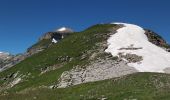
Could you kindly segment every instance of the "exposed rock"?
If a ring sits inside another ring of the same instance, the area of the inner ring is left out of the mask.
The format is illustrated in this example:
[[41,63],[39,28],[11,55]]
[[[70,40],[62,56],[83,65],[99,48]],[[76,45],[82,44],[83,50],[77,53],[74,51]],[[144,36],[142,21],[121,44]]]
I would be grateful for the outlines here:
[[154,32],[150,30],[146,29],[145,28],[145,33],[147,36],[149,41],[156,45],[160,47],[169,48],[170,48],[170,45],[168,44],[167,43],[161,36]]
[[53,39],[54,37],[55,40],[59,40],[70,34],[74,32],[72,29],[63,27],[64,28],[61,28],[54,32],[49,32],[45,33],[42,37],[40,37],[39,41],[40,39],[40,41],[44,39]]
[[142,47],[134,47],[134,45],[132,43],[131,45],[127,47],[123,47],[118,50],[135,50],[142,49]]
[[29,56],[25,53],[24,54],[20,54],[13,56],[9,57],[8,59],[4,60],[0,63],[0,72],[1,72],[17,64]]
[[55,59],[58,61],[62,62],[66,62],[70,61],[71,57],[67,56],[59,56]]
[[122,53],[117,54],[119,55],[119,57],[124,59],[128,61],[128,63],[134,63],[139,62],[143,60],[142,56],[139,56],[135,54],[125,54],[125,55]]
[[60,40],[62,38],[62,34],[57,32],[49,32],[45,33],[42,37],[40,37],[39,41],[48,39],[52,39],[55,38],[56,40]]
[[133,68],[126,65],[126,62],[125,62],[121,60],[114,61],[112,60],[102,60],[91,63],[89,66],[84,67],[78,66],[74,67],[72,70],[63,72],[59,80],[59,84],[57,86],[58,88],[62,88],[70,86],[79,84],[88,82],[92,82],[102,80],[109,79],[114,77],[118,77],[129,74],[137,72],[137,70]]
[[28,54],[31,55],[38,53],[42,51],[47,48],[49,47],[47,46],[44,46],[40,47],[32,47],[27,49]]
[[4,67],[10,63],[10,59],[14,56],[9,54],[9,53],[0,52],[0,73],[4,68]]
[[44,39],[51,39],[54,33],[55,32],[49,32],[45,33],[42,37],[40,37],[39,41],[43,40]]
[[10,87],[12,87],[19,83],[22,79],[19,77],[17,78],[16,78],[10,83]]

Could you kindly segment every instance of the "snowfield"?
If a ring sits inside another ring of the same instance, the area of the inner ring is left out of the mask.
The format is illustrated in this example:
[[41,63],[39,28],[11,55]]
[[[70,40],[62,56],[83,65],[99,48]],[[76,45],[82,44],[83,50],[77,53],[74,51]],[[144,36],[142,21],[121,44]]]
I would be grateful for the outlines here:
[[[161,72],[159,73],[170,72],[165,70],[168,69],[170,69],[170,53],[159,47],[149,42],[147,36],[143,33],[145,33],[144,29],[136,25],[123,23],[112,23],[115,24],[121,24],[125,26],[117,30],[117,33],[113,34],[108,40],[108,48],[104,51],[109,52],[114,56],[119,56],[120,53],[124,54],[122,55],[131,54],[135,54],[139,56],[142,56],[143,60],[140,62],[132,63],[128,63],[129,66],[133,67],[139,71],[140,72]],[[129,47],[137,48],[141,48],[139,49],[133,49],[135,50],[127,49],[120,49],[123,48],[131,48]]]

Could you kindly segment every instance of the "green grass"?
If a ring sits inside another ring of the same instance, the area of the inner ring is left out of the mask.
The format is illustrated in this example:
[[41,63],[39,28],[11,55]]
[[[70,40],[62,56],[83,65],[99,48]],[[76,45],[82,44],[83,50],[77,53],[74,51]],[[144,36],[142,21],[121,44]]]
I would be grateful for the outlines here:
[[[101,25],[96,25],[91,27],[84,31],[75,33],[60,41],[56,44],[51,46],[47,49],[26,59],[20,63],[9,69],[1,73],[0,74],[0,79],[1,79],[9,75],[9,74],[19,72],[20,75],[28,75],[28,72],[32,74],[28,77],[24,78],[23,81],[12,88],[8,89],[8,92],[15,92],[23,90],[27,88],[40,86],[43,85],[49,85],[55,83],[58,79],[64,70],[65,71],[71,69],[73,66],[80,65],[84,64],[88,62],[88,59],[80,60],[81,56],[86,52],[90,50],[94,50],[98,48],[100,48],[94,44],[102,42],[107,40],[103,36],[107,35],[109,28],[116,27],[116,25],[105,24]],[[40,75],[40,69],[46,67],[51,66],[57,64],[61,64],[64,66],[60,68],[59,69],[48,72],[42,75]],[[72,58],[73,60],[69,62],[64,62],[59,60],[55,60],[60,56],[68,56]],[[0,86],[4,87],[13,78],[6,80],[1,80],[0,82]],[[36,46],[48,43],[48,41],[45,42],[36,44]]]
[[151,73],[135,73],[137,74],[128,75],[120,78],[116,78],[107,80],[89,83],[79,85],[67,88],[61,89],[56,89],[38,88],[21,92],[19,93],[12,93],[4,96],[0,96],[0,100],[26,100],[32,100],[36,98],[36,100],[97,100],[100,98],[107,98],[107,100],[169,100],[170,96],[170,75],[165,74]]

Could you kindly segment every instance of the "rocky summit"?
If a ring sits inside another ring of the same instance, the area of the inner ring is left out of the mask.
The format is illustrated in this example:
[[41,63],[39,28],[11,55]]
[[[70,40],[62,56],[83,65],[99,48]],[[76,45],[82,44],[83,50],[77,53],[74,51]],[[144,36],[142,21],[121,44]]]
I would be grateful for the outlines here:
[[53,39],[60,40],[62,38],[63,38],[71,33],[75,32],[72,30],[72,29],[64,27],[60,28],[53,32],[49,32],[45,33],[42,37],[41,36],[39,40],[41,40],[39,41],[46,39],[50,39],[55,38]]
[[[153,31],[146,29],[134,24],[122,23],[117,23],[104,24],[97,24],[79,32],[75,32],[69,28],[63,27],[53,32],[47,32],[40,38],[38,42],[28,48],[27,52],[17,56],[13,56],[11,61],[18,61],[18,62],[9,67],[7,67],[0,72],[0,99],[5,100],[50,100],[120,100],[169,100],[170,96],[169,92],[170,88],[170,46],[160,35]],[[6,60],[9,57],[0,53],[2,58]]]
[[42,51],[47,48],[51,46],[53,44],[51,43],[56,43],[62,39],[68,36],[75,31],[72,30],[72,29],[64,27],[63,27],[61,28],[60,28],[53,32],[48,32],[44,34],[44,35],[39,38],[39,41],[27,49],[27,52],[31,55],[32,55],[41,51]]

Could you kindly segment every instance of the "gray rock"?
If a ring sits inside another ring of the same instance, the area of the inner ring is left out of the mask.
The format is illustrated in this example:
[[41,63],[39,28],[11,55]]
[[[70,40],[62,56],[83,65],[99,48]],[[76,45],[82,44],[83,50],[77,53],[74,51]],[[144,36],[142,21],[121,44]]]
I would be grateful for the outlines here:
[[132,67],[128,66],[125,61],[120,60],[120,63],[119,61],[107,60],[99,60],[101,61],[96,61],[92,63],[88,66],[84,67],[78,66],[74,67],[72,70],[63,72],[59,80],[59,84],[56,86],[59,88],[64,88],[70,86],[79,84],[84,83],[97,81],[102,80],[108,79],[116,77],[119,77],[124,75],[131,74],[137,72],[137,70]]

